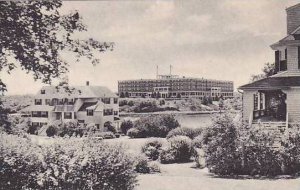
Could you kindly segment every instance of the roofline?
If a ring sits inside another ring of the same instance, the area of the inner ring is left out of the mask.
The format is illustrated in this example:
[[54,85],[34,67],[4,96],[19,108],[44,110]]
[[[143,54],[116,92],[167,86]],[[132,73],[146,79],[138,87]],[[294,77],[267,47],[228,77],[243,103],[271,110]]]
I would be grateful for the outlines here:
[[233,81],[227,80],[212,79],[200,78],[186,77],[184,78],[177,78],[161,79],[137,79],[121,80],[117,81],[119,82],[123,82],[138,81],[151,81],[166,80],[174,80],[185,79],[183,80],[188,79],[204,80],[211,81],[216,81],[225,82],[229,82],[234,83]]
[[292,9],[296,8],[300,6],[300,3],[299,3],[297,4],[296,4],[292,6],[286,8],[286,11],[290,11],[288,10]]

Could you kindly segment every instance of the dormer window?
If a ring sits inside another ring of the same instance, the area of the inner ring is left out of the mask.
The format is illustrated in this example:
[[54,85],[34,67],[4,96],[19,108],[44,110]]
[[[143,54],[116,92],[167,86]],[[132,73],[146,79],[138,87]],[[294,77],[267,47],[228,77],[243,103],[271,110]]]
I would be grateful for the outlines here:
[[45,94],[45,90],[41,90],[41,94]]
[[42,99],[35,99],[35,105],[42,105]]

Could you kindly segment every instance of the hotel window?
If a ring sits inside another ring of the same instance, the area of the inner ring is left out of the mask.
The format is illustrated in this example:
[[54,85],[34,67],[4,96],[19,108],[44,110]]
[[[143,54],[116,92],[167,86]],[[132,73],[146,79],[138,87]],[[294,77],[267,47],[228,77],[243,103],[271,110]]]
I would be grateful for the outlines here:
[[64,112],[64,119],[72,119],[72,112]]
[[114,111],[114,113],[113,111],[114,115],[118,115],[118,111]]
[[35,99],[35,105],[42,105],[42,99]]
[[45,94],[45,90],[41,90],[41,94]]
[[87,110],[87,116],[93,116],[93,112],[94,114],[93,110]]
[[41,112],[41,117],[48,118],[48,112],[44,111]]

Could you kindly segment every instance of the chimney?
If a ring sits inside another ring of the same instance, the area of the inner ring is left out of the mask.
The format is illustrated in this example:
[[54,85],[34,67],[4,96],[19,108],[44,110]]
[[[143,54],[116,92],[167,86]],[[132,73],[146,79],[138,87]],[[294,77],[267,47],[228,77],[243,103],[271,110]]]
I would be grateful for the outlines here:
[[287,15],[287,34],[290,34],[300,26],[300,4],[297,4],[297,5],[290,7],[286,9]]
[[89,86],[89,81],[86,81],[86,86]]

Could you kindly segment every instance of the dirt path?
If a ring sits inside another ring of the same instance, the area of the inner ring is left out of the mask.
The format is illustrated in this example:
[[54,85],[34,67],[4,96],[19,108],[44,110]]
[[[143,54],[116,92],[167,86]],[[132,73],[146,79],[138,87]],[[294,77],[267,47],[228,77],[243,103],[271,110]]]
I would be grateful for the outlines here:
[[192,167],[194,163],[190,163],[186,164],[181,164],[161,165],[162,172],[159,174],[155,174],[141,175],[138,177],[140,185],[135,190],[198,190],[300,190],[300,179],[287,179],[269,180],[247,179],[232,179],[216,178],[212,176],[208,173],[207,169],[196,169]]

